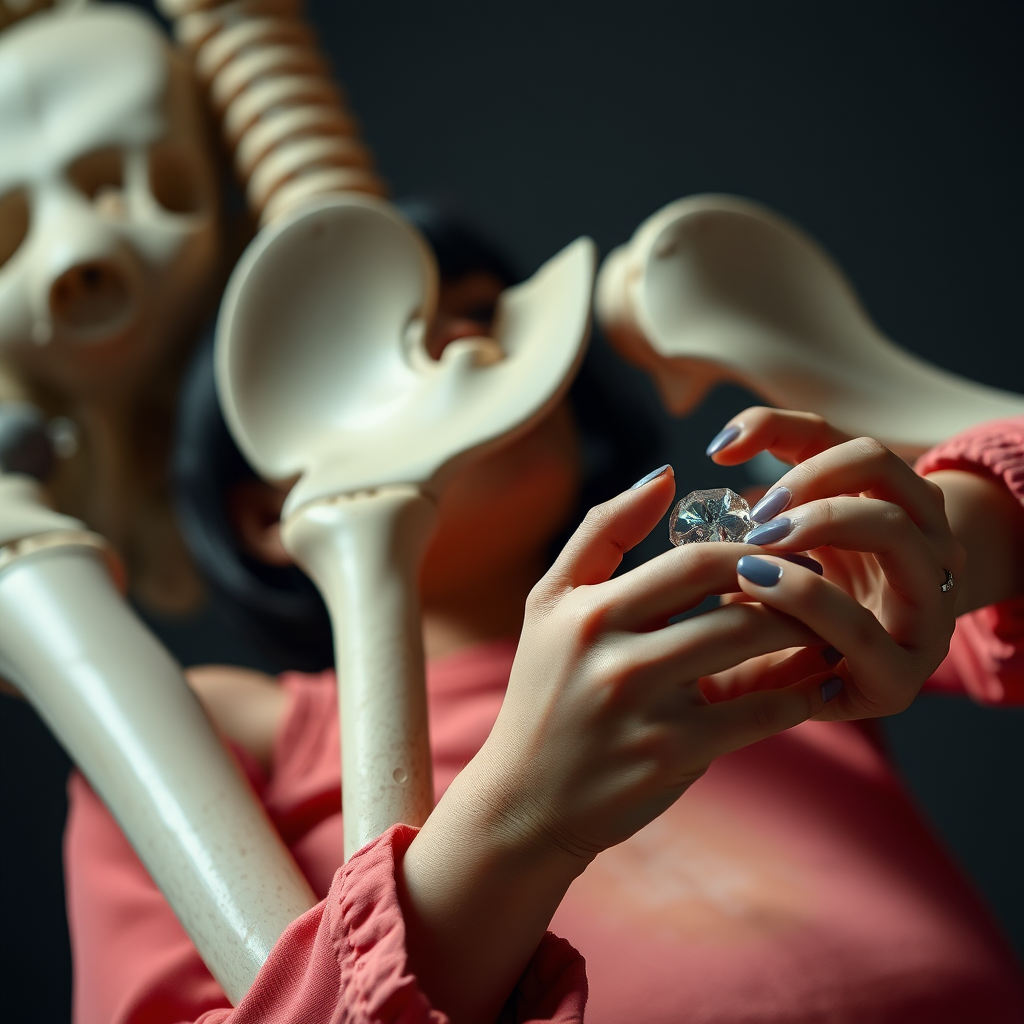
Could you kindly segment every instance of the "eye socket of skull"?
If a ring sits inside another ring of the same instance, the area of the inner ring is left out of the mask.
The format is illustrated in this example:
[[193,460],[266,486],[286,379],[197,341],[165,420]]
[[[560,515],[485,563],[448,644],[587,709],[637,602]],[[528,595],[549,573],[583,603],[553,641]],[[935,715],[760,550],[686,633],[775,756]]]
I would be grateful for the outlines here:
[[152,145],[148,152],[149,179],[151,192],[156,202],[168,212],[181,215],[199,215],[209,212],[212,202],[207,181],[209,174],[197,164],[197,154],[170,140],[165,140]]
[[68,180],[96,205],[102,205],[113,199],[119,198],[124,188],[124,159],[121,151],[112,146],[87,153],[77,158],[69,167],[67,172]]
[[25,189],[19,188],[11,191],[0,197],[0,269],[4,266],[17,252],[28,233],[30,218],[28,197]]

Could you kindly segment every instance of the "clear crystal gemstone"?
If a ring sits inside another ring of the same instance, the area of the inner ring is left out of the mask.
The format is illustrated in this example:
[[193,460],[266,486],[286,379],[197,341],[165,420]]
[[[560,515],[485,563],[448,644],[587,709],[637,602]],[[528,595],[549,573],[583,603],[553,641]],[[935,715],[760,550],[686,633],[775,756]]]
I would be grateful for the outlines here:
[[722,541],[741,542],[755,525],[750,518],[750,507],[742,497],[729,488],[694,490],[676,504],[669,521],[669,534],[672,544],[678,546],[683,544]]

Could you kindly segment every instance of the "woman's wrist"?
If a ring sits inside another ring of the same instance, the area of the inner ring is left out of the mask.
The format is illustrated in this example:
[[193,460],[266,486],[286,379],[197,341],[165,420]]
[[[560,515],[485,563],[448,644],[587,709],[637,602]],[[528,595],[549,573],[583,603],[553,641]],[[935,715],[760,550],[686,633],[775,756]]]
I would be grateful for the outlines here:
[[410,846],[403,861],[398,890],[406,922],[409,967],[432,1002],[457,1024],[494,1020],[533,955],[570,883],[586,868],[587,861],[534,839],[528,831],[510,827],[501,799],[489,781],[489,765],[478,763],[479,755],[453,783]]

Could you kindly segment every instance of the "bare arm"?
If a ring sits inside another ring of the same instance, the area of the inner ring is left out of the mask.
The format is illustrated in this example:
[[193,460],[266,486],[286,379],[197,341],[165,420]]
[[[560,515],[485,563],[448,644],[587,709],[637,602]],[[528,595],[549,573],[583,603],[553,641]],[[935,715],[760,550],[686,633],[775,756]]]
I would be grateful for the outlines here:
[[275,736],[289,697],[273,678],[257,671],[222,665],[206,665],[186,670],[185,676],[214,726],[225,738],[249,751],[267,771],[270,767]]

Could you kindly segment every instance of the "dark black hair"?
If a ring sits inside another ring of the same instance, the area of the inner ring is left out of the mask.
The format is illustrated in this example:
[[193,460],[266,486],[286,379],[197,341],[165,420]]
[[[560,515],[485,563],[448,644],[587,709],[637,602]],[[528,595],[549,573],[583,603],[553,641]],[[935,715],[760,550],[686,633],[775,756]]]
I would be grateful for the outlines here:
[[47,432],[47,420],[42,411],[31,403],[9,400],[0,402],[0,472],[22,473],[32,476],[41,481],[46,481],[53,469],[54,461],[53,444]]
[[[229,519],[227,497],[233,485],[256,477],[230,436],[217,402],[213,365],[212,329],[197,349],[183,382],[173,463],[173,480],[180,527],[196,563],[224,610],[270,658],[298,669],[315,670],[333,664],[330,621],[314,584],[296,567],[271,567],[244,553]],[[586,508],[624,489],[650,461],[661,440],[657,419],[616,387],[617,361],[599,337],[594,341],[568,396],[580,429],[584,469],[580,517]],[[475,270],[491,272],[507,286],[522,280],[510,259],[465,218],[436,203],[418,199],[398,202],[404,214],[418,227],[434,249],[442,280],[456,280]]]

